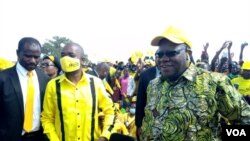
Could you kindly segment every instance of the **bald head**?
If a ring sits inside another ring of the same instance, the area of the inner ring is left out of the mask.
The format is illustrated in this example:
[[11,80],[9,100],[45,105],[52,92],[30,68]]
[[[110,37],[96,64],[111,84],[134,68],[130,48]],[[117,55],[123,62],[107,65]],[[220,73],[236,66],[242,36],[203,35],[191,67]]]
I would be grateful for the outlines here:
[[73,58],[77,58],[76,57],[80,59],[82,59],[84,56],[84,51],[82,47],[78,44],[73,42],[66,44],[63,48],[61,52],[61,56],[63,57],[64,56],[69,56]]
[[61,52],[61,57],[68,56],[72,58],[76,58],[80,60],[81,64],[81,67],[84,63],[85,59],[84,51],[82,47],[78,44],[73,42],[69,43],[67,43],[63,48]]
[[77,43],[71,42],[69,43],[68,43],[63,47],[66,48],[71,48],[77,51],[77,53],[78,53],[82,56],[84,56],[84,51],[82,47],[80,47],[82,46]]
[[103,79],[108,75],[109,69],[109,65],[107,63],[103,62],[99,63],[98,63],[96,67],[96,71],[98,74],[98,76],[102,79]]

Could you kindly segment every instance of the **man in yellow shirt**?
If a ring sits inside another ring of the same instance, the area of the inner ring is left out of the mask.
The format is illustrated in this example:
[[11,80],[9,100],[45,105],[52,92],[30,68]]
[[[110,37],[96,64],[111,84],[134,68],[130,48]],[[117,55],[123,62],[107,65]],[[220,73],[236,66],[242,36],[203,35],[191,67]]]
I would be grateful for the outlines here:
[[242,72],[240,76],[235,78],[231,81],[238,90],[244,97],[249,104],[250,104],[250,61],[245,61],[242,66],[241,68]]
[[[51,141],[108,141],[115,121],[115,111],[112,100],[108,96],[103,85],[101,80],[94,76],[86,74],[83,70],[82,66],[84,59],[84,52],[82,48],[79,44],[74,43],[66,44],[61,53],[61,60],[60,60],[64,74],[53,79],[49,82],[47,86],[45,95],[42,115],[41,120],[44,132]],[[104,114],[104,119],[103,130],[100,134],[99,126],[98,113],[98,109],[101,109]]]
[[129,132],[129,135],[135,138],[136,138],[136,132],[135,117],[136,101],[136,96],[133,96],[131,102],[129,109],[129,112],[124,114],[124,121],[127,128]]

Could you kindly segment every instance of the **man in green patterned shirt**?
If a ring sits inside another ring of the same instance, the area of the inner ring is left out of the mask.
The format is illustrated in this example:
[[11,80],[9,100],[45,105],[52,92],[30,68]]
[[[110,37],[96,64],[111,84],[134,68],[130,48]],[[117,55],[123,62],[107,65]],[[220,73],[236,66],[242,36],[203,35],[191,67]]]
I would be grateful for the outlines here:
[[243,99],[231,83],[229,78],[223,74],[208,71],[194,66],[190,61],[188,53],[191,49],[191,42],[187,39],[185,34],[180,30],[171,26],[161,35],[153,39],[151,44],[154,46],[159,46],[159,51],[157,55],[159,59],[159,67],[161,72],[161,76],[150,81],[147,90],[148,97],[145,109],[145,115],[142,126],[142,136],[144,141],[204,141],[222,140],[221,139],[220,117],[223,116],[229,120],[229,122],[233,124],[250,125],[250,107]]

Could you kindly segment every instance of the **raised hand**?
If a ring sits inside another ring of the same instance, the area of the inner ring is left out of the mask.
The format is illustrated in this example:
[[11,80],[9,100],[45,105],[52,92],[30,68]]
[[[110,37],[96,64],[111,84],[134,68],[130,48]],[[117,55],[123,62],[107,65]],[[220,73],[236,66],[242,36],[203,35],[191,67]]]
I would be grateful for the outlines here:
[[209,48],[209,43],[207,41],[207,43],[203,45],[204,51],[207,51],[208,46]]
[[227,46],[228,50],[230,50],[232,46],[232,41],[227,41]]
[[241,49],[245,49],[243,48],[249,45],[247,44],[249,43],[245,42],[241,44]]
[[230,49],[232,45],[232,41],[225,41],[222,46],[221,49],[222,50],[226,48],[229,48]]

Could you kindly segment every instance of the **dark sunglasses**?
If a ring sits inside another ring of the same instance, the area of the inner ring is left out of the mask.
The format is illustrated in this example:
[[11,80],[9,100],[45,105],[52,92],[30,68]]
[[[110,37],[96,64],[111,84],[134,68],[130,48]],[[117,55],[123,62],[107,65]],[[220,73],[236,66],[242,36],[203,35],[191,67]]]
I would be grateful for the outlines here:
[[162,52],[164,51],[157,52],[155,55],[157,56],[155,57],[162,58],[164,55],[168,57],[173,57],[181,53],[182,50],[184,50],[184,48],[181,49],[173,51],[168,51]]

